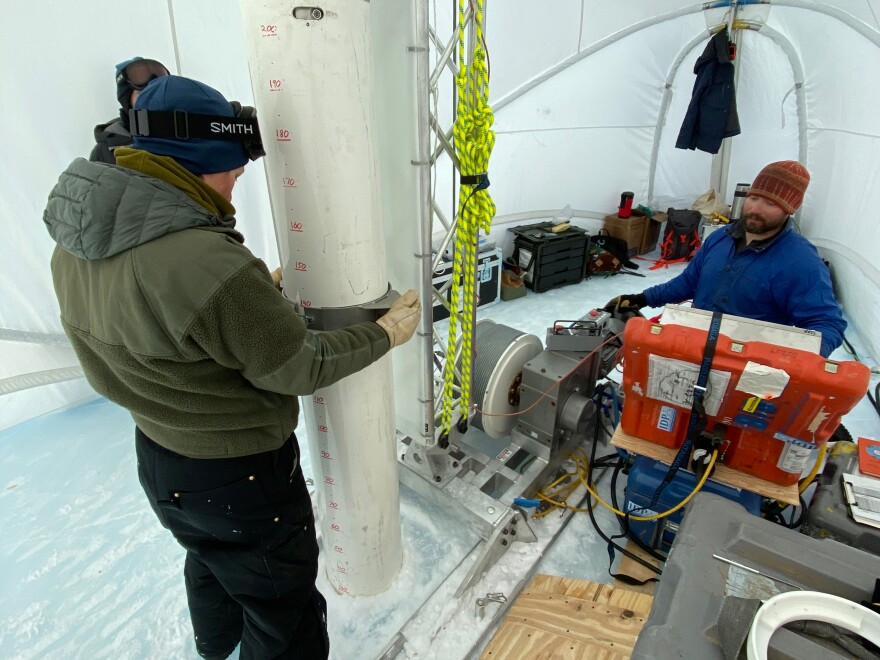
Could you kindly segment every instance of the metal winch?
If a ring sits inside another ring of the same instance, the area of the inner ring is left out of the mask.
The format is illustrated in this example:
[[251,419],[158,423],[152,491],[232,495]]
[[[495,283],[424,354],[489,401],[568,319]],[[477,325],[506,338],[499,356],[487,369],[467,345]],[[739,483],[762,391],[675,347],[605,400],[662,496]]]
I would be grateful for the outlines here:
[[401,481],[423,495],[447,507],[453,500],[462,506],[470,523],[487,541],[484,555],[477,561],[461,589],[472,583],[509,545],[508,540],[526,541],[533,539],[523,514],[513,503],[518,498],[530,498],[552,479],[561,465],[579,445],[591,440],[595,414],[593,398],[596,382],[610,369],[619,346],[614,336],[624,325],[602,310],[593,310],[581,319],[555,322],[546,332],[545,346],[538,337],[492,321],[482,320],[475,327],[475,361],[472,369],[475,412],[464,432],[455,425],[446,446],[423,447],[401,437]]

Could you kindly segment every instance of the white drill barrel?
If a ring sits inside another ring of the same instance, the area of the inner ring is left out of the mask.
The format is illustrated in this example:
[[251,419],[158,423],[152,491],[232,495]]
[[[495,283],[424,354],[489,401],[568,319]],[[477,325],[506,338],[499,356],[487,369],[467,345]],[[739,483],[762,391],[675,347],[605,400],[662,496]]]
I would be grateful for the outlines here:
[[[311,309],[355,307],[382,298],[388,286],[384,251],[372,67],[370,3],[335,0],[315,2],[305,10],[296,2],[242,0],[241,5],[253,90],[266,153],[265,164],[284,277],[285,295]],[[338,591],[358,595],[378,594],[390,585],[402,565],[393,396],[390,355],[374,365],[302,400],[318,497],[318,513],[324,541],[324,559],[329,580]]]

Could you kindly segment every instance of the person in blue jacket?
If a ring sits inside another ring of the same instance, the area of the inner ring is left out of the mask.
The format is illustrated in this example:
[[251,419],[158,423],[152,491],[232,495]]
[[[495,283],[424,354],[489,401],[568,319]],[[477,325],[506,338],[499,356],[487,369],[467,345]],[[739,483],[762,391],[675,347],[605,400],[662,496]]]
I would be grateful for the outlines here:
[[808,171],[797,161],[780,161],[768,165],[758,174],[745,201],[741,220],[724,229],[710,234],[683,273],[665,283],[651,287],[638,294],[628,294],[616,297],[605,308],[611,310],[636,310],[642,307],[660,307],[668,303],[678,303],[691,299],[696,308],[818,331],[822,334],[821,354],[826,357],[841,344],[846,325],[841,308],[833,293],[829,270],[814,245],[794,230],[790,217],[800,206],[810,180]]

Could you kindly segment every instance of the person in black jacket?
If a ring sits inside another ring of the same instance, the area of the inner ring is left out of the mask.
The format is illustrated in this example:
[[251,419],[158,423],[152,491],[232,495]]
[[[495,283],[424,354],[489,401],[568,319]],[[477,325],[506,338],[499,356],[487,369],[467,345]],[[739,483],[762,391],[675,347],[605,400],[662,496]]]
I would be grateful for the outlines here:
[[131,146],[132,136],[130,135],[128,114],[141,90],[153,79],[169,75],[167,68],[156,60],[135,57],[116,65],[117,97],[121,107],[120,116],[109,121],[95,126],[94,133],[96,144],[91,152],[89,160],[91,161],[115,164],[114,150],[121,146]]

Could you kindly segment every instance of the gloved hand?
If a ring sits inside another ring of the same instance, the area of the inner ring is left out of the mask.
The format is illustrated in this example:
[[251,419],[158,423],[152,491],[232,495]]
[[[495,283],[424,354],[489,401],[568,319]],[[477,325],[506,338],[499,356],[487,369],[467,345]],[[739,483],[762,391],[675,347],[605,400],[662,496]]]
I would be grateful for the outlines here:
[[418,293],[413,289],[409,289],[394,302],[386,313],[375,322],[387,332],[392,348],[407,342],[412,336],[421,319],[421,305],[418,299]]
[[281,290],[282,278],[283,277],[282,273],[282,269],[279,267],[270,273],[274,285],[276,289]]
[[615,297],[605,305],[604,310],[610,312],[630,311],[635,312],[647,305],[647,301],[646,296],[642,293],[636,294],[626,294]]

